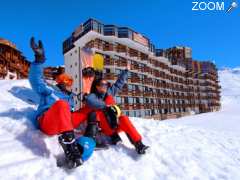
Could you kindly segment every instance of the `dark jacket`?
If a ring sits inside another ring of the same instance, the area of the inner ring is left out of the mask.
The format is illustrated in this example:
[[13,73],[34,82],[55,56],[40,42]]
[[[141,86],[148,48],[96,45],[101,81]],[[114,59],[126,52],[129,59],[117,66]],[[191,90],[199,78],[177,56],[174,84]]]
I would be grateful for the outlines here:
[[123,87],[126,82],[127,82],[128,74],[128,70],[123,70],[119,76],[117,80],[112,86],[107,89],[107,93],[105,94],[99,94],[93,93],[89,94],[86,98],[86,102],[89,107],[96,109],[102,109],[106,108],[106,103],[105,105],[104,98],[108,95],[115,96]]

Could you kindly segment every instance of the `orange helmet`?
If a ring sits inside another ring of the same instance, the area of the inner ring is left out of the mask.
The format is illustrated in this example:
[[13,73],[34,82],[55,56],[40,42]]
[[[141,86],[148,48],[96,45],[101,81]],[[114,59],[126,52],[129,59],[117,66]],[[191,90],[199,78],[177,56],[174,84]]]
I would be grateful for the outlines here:
[[67,86],[72,86],[73,82],[73,78],[69,75],[65,73],[63,73],[59,75],[56,77],[56,82],[59,84],[63,83],[64,84]]

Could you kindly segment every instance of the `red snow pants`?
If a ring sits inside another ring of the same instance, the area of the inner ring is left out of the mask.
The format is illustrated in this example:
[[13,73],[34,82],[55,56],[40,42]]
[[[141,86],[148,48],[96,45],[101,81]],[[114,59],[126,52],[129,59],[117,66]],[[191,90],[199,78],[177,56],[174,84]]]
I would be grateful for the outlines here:
[[[101,110],[96,110],[95,113],[96,111],[97,120],[99,121],[99,125],[103,133],[104,134],[110,136],[114,134],[115,133],[124,132],[130,137],[133,142],[136,142],[141,141],[142,137],[141,136],[133,125],[127,115],[121,115],[119,118],[119,124],[117,128],[116,129],[112,129],[109,125],[106,117],[103,111]],[[112,105],[116,104],[114,98],[111,96],[107,96],[106,100],[105,98],[105,103],[108,105]]]
[[62,100],[57,100],[39,119],[39,123],[41,131],[48,135],[55,135],[60,134],[67,131],[71,131],[75,128],[76,128],[87,119],[88,113],[92,110],[88,108],[83,108],[78,111],[74,112],[71,112],[70,109],[69,105],[66,101]]
[[[87,106],[80,109],[79,111],[73,112],[70,111],[70,108],[67,102],[63,100],[57,100],[39,119],[39,123],[41,131],[48,135],[55,135],[60,134],[67,131],[71,131],[75,128],[76,128],[82,123],[87,120],[88,114],[91,112],[96,112],[97,118],[98,123],[99,121],[99,125],[102,130],[103,133],[109,136],[115,133],[118,133],[122,131],[126,133],[131,139],[132,141],[137,142],[141,140],[141,136],[126,115],[121,115],[119,118],[119,125],[116,129],[112,129],[109,125],[105,116],[104,112],[101,110],[94,110],[90,108]],[[112,96],[108,96],[105,101],[106,105],[111,105],[115,104],[115,102]]]

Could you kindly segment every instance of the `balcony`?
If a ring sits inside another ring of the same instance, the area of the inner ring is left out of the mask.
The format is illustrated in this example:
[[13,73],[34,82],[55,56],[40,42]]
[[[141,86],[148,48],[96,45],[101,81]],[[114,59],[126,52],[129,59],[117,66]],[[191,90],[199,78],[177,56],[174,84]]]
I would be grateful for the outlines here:
[[121,58],[117,60],[116,61],[116,65],[119,67],[127,67],[127,60],[122,58]]
[[0,67],[0,74],[3,75],[7,75],[7,69],[5,67],[1,66]]
[[118,44],[116,48],[116,51],[119,53],[127,53],[127,47],[123,45],[119,44]]
[[148,55],[143,53],[140,53],[140,59],[143,61],[148,61]]
[[143,94],[143,92],[139,90],[134,90],[136,91],[132,91],[132,95],[135,96],[142,96]]
[[144,106],[144,109],[151,109],[151,104],[150,103],[146,103],[142,106]]
[[14,62],[10,62],[9,65],[11,69],[13,69],[17,70],[21,69],[21,64]]
[[118,94],[121,96],[127,96],[131,94],[131,92],[130,92],[126,89],[121,90]]
[[103,41],[99,39],[95,39],[94,42],[94,48],[96,48],[102,50],[103,50]]
[[152,86],[153,84],[153,82],[151,78],[145,78],[143,81],[144,84]]
[[103,46],[103,51],[114,51],[114,45],[110,43],[105,42],[105,44]]
[[130,78],[129,77],[129,82],[134,83],[142,83],[140,77],[134,76]]
[[140,68],[138,63],[134,63],[132,64],[131,65],[131,70],[136,70],[137,72]]
[[146,97],[152,97],[153,93],[152,95],[152,92],[143,92],[143,95]]
[[110,58],[105,58],[104,63],[104,65],[110,66],[114,66],[114,59]]
[[109,80],[116,80],[117,78],[116,74],[114,73],[107,73],[103,75],[104,77],[104,79]]
[[130,47],[128,53],[130,57],[137,57],[138,59],[139,56],[138,51],[131,48]]
[[125,103],[123,109],[124,110],[133,110],[134,105],[129,103]]

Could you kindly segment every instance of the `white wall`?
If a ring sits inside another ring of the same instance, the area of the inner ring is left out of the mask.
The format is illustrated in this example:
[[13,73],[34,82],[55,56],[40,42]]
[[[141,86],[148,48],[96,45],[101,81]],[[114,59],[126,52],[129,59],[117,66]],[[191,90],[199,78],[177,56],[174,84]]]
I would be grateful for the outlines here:
[[[64,54],[64,58],[65,70],[66,73],[71,75],[74,80],[74,82],[72,88],[72,92],[79,94],[80,92],[80,86],[81,88],[80,79],[81,79],[80,76],[81,75],[80,70],[80,54],[79,49],[80,48],[76,47],[74,48],[68,52]],[[76,106],[78,109],[80,106],[80,102],[75,96],[75,100]]]

